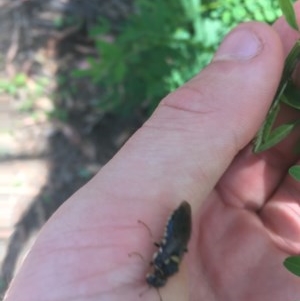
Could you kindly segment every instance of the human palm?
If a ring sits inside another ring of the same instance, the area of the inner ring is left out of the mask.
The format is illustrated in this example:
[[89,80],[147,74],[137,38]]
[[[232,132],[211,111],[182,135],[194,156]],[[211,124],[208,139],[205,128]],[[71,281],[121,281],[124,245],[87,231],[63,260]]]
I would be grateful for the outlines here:
[[[258,158],[250,170],[240,160],[248,161],[243,152],[234,164],[237,168],[229,171],[219,183],[216,190],[208,199],[201,216],[198,246],[201,254],[200,259],[202,267],[201,271],[213,295],[212,300],[254,300],[258,301],[279,300],[297,300],[300,295],[299,279],[284,268],[283,261],[289,255],[299,253],[300,231],[300,210],[296,193],[298,184],[287,176],[280,185],[282,174],[277,176],[277,181],[273,178],[273,183],[266,184],[271,177],[269,173],[275,172],[274,168],[275,164],[271,164],[262,170],[259,166],[262,162]],[[275,191],[265,191],[267,185],[273,186]],[[245,166],[238,170],[240,164]],[[197,297],[193,300],[203,300]],[[256,196],[253,191],[257,192]]]

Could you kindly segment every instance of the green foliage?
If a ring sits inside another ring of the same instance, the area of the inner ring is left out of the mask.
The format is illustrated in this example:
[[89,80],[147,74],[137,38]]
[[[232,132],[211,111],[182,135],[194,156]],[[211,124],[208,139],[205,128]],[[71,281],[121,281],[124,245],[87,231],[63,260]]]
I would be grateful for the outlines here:
[[300,257],[298,256],[289,256],[291,257],[287,257],[284,262],[284,265],[289,271],[298,276],[300,276]]
[[0,93],[8,93],[12,95],[14,95],[17,93],[18,89],[25,87],[27,78],[26,74],[20,73],[16,75],[11,79],[9,80],[3,78],[3,79],[0,80]]
[[296,180],[300,181],[300,165],[294,165],[296,166],[292,166],[289,170],[289,174]]
[[112,35],[109,24],[107,20],[100,20],[99,25],[91,30],[91,34],[95,41],[99,57],[88,57],[89,69],[79,70],[73,73],[77,76],[87,76],[96,84],[102,85],[106,92],[99,102],[99,106],[104,112],[112,111],[118,114],[128,114],[145,107],[148,113],[152,112],[162,97],[188,80],[200,71],[210,60],[221,39],[235,24],[248,20],[264,20],[271,23],[279,16],[279,6],[276,0],[261,1],[245,0],[212,1],[188,0],[173,1],[169,0],[136,0],[136,13],[121,25],[116,36]]
[[[280,105],[284,103],[294,108],[297,108],[297,99],[293,99],[297,94],[297,93],[293,84],[291,84],[291,80],[292,74],[299,60],[300,56],[300,41],[296,41],[294,46],[286,58],[284,67],[279,85],[271,106],[263,124],[257,134],[253,150],[257,152],[265,151],[280,142],[289,135],[294,127],[299,124],[299,120],[292,123],[284,124],[274,129],[273,130],[273,126],[277,119],[277,115],[279,114],[280,110]],[[282,129],[284,129],[284,134],[282,130]]]
[[280,7],[289,25],[296,30],[300,30],[299,29],[296,18],[295,12],[293,6],[293,2],[290,0],[278,0],[279,2]]
[[290,122],[292,123],[283,124],[274,129],[267,137],[266,141],[265,141],[259,145],[259,149],[256,151],[260,152],[264,151],[272,147],[280,142],[289,135],[292,131],[299,123],[300,122]]
[[282,96],[282,102],[295,109],[300,110],[300,91],[292,81],[288,81],[286,87],[285,93]]
[[19,100],[18,109],[21,111],[28,112],[32,110],[37,99],[45,94],[45,90],[48,84],[49,84],[49,80],[45,77],[41,77],[34,79],[30,79],[26,74],[22,73],[18,73],[13,77],[9,79],[0,78],[0,94],[8,94],[15,98]]
[[[210,11],[210,17],[221,18],[223,23],[228,26],[231,27],[236,24],[242,22],[255,20],[258,21],[266,22],[271,24],[277,19],[280,14],[280,8],[277,0],[258,1],[252,0],[229,0],[225,1],[221,0],[217,0],[213,1],[209,0],[203,0],[203,11]],[[225,30],[229,28],[225,28]]]

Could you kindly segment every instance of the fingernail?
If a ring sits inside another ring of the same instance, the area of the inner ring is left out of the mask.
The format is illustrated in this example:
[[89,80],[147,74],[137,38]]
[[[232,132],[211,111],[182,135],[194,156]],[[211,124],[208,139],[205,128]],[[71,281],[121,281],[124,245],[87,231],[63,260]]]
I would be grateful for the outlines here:
[[213,60],[248,60],[258,55],[261,51],[263,47],[261,41],[257,35],[253,31],[245,29],[240,29],[232,32],[227,36],[217,51]]

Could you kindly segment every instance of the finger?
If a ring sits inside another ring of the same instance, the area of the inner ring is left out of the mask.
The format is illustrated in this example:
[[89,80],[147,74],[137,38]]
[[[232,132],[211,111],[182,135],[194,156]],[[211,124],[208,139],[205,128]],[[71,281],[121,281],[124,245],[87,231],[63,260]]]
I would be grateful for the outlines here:
[[[236,206],[246,208],[250,208],[254,210],[259,210],[282,182],[289,167],[297,161],[298,155],[294,150],[299,140],[299,133],[298,128],[290,136],[274,147],[267,151],[254,155],[252,152],[252,146],[250,146],[237,156],[234,162],[227,171],[219,185],[219,189],[227,203]],[[290,28],[284,18],[280,18],[273,26],[282,40],[285,57],[293,46],[295,42],[300,36],[298,32]],[[294,121],[300,118],[299,112],[283,105],[278,118],[278,124]],[[300,18],[300,2],[297,2],[295,6],[298,20]]]
[[[300,250],[300,203],[299,196],[300,186],[299,181],[294,180],[288,173],[281,179],[281,185],[272,197],[263,207],[260,213],[260,216],[264,224],[269,231],[270,235],[274,241],[281,249],[290,254],[299,254]],[[284,46],[284,51],[287,55],[294,44],[299,38],[299,34],[297,31],[291,30],[285,20],[281,17],[274,25],[274,27],[278,33],[281,39],[285,41]],[[284,157],[289,159],[288,167],[292,164],[299,164],[299,161],[295,163],[295,158],[300,157],[295,152],[291,151],[299,138],[299,133],[294,133],[293,137],[289,138],[286,143]],[[295,5],[296,14],[298,21],[300,18],[300,2],[298,1]],[[296,77],[294,79],[297,84],[299,84],[299,67],[297,67]],[[298,113],[292,112],[293,119],[300,117]],[[288,160],[283,158],[283,162]],[[283,148],[282,143],[279,147]]]
[[[285,18],[281,17],[275,22],[273,26],[283,42],[283,47],[285,55],[286,56],[287,56],[290,50],[294,45],[295,43],[299,38],[299,34],[300,33],[295,30],[291,29],[290,25],[287,23]],[[294,5],[295,13],[296,11],[296,16],[297,20],[299,20],[300,10],[300,3],[298,0]]]
[[260,217],[277,245],[286,252],[290,254],[299,254],[300,250],[300,200],[299,196],[300,188],[300,183],[287,175],[279,189],[265,205],[260,212]]
[[[128,190],[132,183],[139,183],[134,189],[131,199],[142,196],[146,201],[163,200],[179,203],[182,199],[194,200],[207,195],[236,155],[254,136],[265,115],[275,93],[282,69],[283,61],[282,47],[277,35],[272,29],[265,25],[256,23],[248,23],[240,26],[231,33],[224,41],[211,64],[197,76],[181,88],[166,97],[161,103],[151,118],[145,124],[98,176],[102,183],[106,182],[104,170],[115,175],[121,191]],[[124,171],[131,170],[130,175],[126,173],[120,173],[120,168]]]

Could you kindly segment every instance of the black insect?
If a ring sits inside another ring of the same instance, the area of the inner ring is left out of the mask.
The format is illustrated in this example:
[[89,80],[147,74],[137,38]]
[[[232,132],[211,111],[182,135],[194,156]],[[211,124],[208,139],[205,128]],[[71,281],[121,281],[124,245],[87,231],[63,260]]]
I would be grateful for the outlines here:
[[187,245],[189,241],[191,233],[191,207],[189,203],[184,200],[175,211],[171,214],[166,225],[164,237],[161,242],[155,244],[159,249],[154,255],[151,264],[153,267],[153,271],[146,276],[146,280],[149,285],[156,288],[161,287],[165,285],[169,277],[177,272],[184,253],[187,252]]

